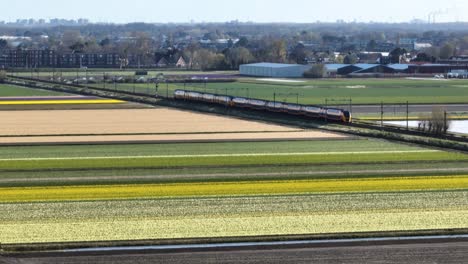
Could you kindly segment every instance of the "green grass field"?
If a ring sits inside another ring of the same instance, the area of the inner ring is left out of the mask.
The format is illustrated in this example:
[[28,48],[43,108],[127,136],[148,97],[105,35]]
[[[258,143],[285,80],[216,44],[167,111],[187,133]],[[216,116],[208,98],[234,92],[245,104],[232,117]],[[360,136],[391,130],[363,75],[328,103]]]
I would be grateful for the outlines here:
[[[468,80],[451,80],[447,81],[429,80],[385,79],[339,79],[307,81],[300,83],[279,83],[258,81],[250,79],[240,79],[240,81],[232,83],[185,84],[159,84],[158,93],[163,96],[172,96],[175,89],[183,89],[245,97],[273,100],[297,103],[297,93],[299,97],[299,103],[325,105],[326,99],[342,101],[338,102],[329,101],[328,104],[337,104],[348,105],[351,98],[353,104],[357,104],[404,103],[408,101],[413,104],[418,103],[463,103],[468,101]],[[141,84],[107,84],[107,88],[153,94],[155,93],[155,85]],[[103,84],[94,84],[91,86],[103,87]]]
[[5,159],[0,160],[0,171],[29,171],[42,170],[95,169],[110,169],[114,168],[125,169],[148,168],[175,168],[208,167],[253,166],[282,165],[294,165],[315,164],[320,165],[333,164],[376,163],[399,162],[415,162],[420,161],[429,162],[434,161],[438,162],[447,161],[468,161],[468,156],[460,153],[452,153],[440,151],[424,150],[419,150],[415,151],[386,151],[342,152],[316,152],[294,153],[272,153],[274,154],[260,153],[225,154],[177,155],[164,155],[146,156],[82,157],[43,158]]
[[314,141],[254,142],[248,142],[204,143],[155,144],[104,145],[74,146],[29,146],[7,147],[0,147],[0,159],[44,158],[102,157],[135,156],[176,155],[203,155],[226,154],[279,153],[300,153],[323,152],[348,152],[371,151],[401,151],[424,150],[424,148],[409,145],[394,143],[382,140],[355,139],[357,140],[336,140]]
[[[381,79],[347,79],[343,80],[330,80],[308,81],[300,85],[294,84],[282,84],[259,82],[242,82],[222,84],[207,84],[208,91],[224,94],[227,88],[228,94],[244,96],[248,93],[250,97],[273,100],[275,92],[277,95],[276,100],[281,101],[296,102],[296,96],[287,94],[299,93],[299,103],[310,104],[317,104],[322,105],[326,104],[326,99],[351,99],[353,104],[378,104],[382,102],[387,103],[405,103],[408,101],[411,103],[462,103],[468,101],[468,81],[461,80],[439,81],[388,79],[381,80]],[[198,87],[194,86],[195,89],[203,91],[205,87]],[[347,105],[346,101],[341,104]]]
[[34,89],[23,87],[11,85],[4,84],[0,84],[0,97],[5,97],[26,96],[56,96],[67,95],[67,94],[50,91]]

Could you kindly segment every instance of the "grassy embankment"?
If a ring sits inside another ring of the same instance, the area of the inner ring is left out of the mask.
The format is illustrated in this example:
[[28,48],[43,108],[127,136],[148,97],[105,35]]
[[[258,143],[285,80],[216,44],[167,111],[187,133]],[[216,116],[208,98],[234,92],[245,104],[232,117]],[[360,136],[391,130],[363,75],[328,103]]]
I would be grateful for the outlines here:
[[5,84],[0,84],[0,97],[5,97],[26,96],[56,96],[71,95],[69,94],[61,93],[50,91],[34,89],[23,87]]

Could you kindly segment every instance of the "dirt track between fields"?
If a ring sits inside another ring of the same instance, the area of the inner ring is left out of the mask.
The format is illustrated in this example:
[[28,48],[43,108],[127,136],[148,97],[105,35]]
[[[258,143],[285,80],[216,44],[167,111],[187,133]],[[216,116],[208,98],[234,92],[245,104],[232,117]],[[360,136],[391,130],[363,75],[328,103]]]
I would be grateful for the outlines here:
[[3,123],[0,127],[0,144],[70,144],[123,143],[192,142],[234,141],[259,140],[297,140],[320,139],[344,139],[348,136],[338,134],[318,131],[306,131],[296,128],[260,122],[243,120],[234,118],[162,108],[151,109],[85,110],[28,111],[0,111],[0,119]]
[[289,264],[328,263],[389,263],[465,263],[468,256],[468,241],[460,239],[434,239],[429,241],[422,241],[383,243],[368,242],[362,243],[335,244],[314,246],[301,246],[291,247],[285,246],[271,247],[229,248],[179,251],[170,252],[145,250],[137,251],[124,251],[80,253],[46,253],[26,254],[15,257],[0,257],[0,263],[26,263],[31,264],[48,263],[129,263],[133,264],[148,263],[180,264],[217,263],[247,263],[252,264],[275,263]]
[[0,145],[26,145],[49,144],[104,144],[123,143],[127,144],[146,143],[168,143],[219,142],[272,141],[297,140],[344,139],[348,137],[342,135],[317,131],[293,131],[291,132],[271,132],[237,133],[224,133],[202,134],[171,134],[149,135],[108,135],[86,136],[42,136],[20,137],[0,137]]

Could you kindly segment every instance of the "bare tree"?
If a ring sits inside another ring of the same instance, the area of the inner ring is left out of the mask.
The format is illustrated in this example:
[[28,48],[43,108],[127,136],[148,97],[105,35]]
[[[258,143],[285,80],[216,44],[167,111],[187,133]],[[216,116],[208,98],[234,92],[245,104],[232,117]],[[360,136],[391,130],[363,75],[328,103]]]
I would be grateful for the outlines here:
[[324,64],[315,64],[309,70],[304,73],[304,77],[307,78],[322,78],[325,76],[326,72],[326,68]]
[[6,77],[6,72],[4,70],[0,70],[0,83],[3,83],[5,81]]
[[446,110],[442,107],[434,107],[432,111],[431,115],[424,116],[420,116],[420,121],[418,125],[418,129],[425,132],[436,135],[442,135],[446,133],[450,127],[450,121],[447,117]]

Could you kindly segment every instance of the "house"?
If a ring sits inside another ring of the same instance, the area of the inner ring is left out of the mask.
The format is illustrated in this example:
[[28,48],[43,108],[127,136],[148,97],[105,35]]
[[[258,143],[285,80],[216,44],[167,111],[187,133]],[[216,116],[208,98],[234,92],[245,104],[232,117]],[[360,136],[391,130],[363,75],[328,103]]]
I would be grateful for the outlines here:
[[185,68],[189,67],[189,62],[191,61],[185,58],[181,55],[176,53],[177,54],[169,55],[160,55],[155,57],[156,65],[156,67],[163,68]]

